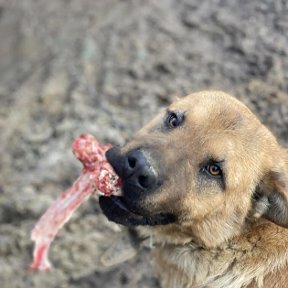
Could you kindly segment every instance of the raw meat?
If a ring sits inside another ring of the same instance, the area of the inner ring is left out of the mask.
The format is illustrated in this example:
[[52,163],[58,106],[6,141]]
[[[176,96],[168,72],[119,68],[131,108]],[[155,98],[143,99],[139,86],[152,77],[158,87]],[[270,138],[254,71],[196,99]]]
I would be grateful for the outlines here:
[[80,176],[69,189],[63,192],[42,216],[35,226],[30,237],[35,243],[33,258],[33,262],[30,266],[30,270],[51,270],[51,265],[48,258],[49,246],[62,226],[67,222],[78,207],[93,194],[97,192],[105,196],[120,195],[121,179],[115,173],[106,159],[105,152],[112,146],[108,145],[100,145],[96,139],[92,136],[87,134],[82,134],[73,142],[72,146],[73,154],[83,163],[83,168]]

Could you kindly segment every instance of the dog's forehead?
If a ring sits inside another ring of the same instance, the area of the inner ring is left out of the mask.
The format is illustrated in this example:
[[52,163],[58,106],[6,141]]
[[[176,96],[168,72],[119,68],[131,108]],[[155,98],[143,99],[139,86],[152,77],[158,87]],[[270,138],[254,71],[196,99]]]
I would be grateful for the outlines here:
[[179,99],[170,105],[170,110],[187,110],[192,111],[199,114],[207,114],[219,111],[224,111],[229,109],[229,111],[233,110],[238,111],[244,114],[251,114],[250,110],[242,103],[235,98],[226,93],[220,92],[206,91],[208,92],[204,92],[194,93],[187,96]]
[[257,119],[249,109],[242,103],[233,97],[223,92],[218,92],[208,91],[206,92],[202,92],[191,94],[175,102],[170,105],[169,110],[176,111],[183,111],[186,115],[188,120],[195,123],[200,123],[211,124],[215,125],[215,128],[225,128],[223,129],[240,127],[245,122],[250,124],[252,119],[254,123],[258,123]]

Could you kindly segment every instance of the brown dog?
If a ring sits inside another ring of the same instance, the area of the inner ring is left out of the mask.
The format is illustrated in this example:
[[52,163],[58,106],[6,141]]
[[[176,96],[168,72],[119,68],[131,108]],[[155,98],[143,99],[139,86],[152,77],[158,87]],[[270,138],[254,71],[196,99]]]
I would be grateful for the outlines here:
[[128,226],[142,226],[141,231],[147,235],[153,235],[156,243],[155,254],[156,266],[162,281],[162,286],[174,288],[190,287],[209,288],[266,287],[281,288],[288,287],[288,228],[288,189],[288,166],[287,153],[277,142],[273,135],[262,125],[248,108],[232,97],[222,92],[201,92],[190,95],[175,102],[136,134],[123,148],[113,148],[107,152],[108,161],[123,180],[123,197],[100,197],[100,206],[109,220]]

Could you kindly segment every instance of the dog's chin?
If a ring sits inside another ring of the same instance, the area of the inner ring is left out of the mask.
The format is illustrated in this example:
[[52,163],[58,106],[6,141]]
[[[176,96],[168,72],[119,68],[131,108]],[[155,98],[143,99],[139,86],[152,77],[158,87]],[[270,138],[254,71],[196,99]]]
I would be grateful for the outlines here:
[[174,215],[167,213],[162,213],[151,215],[144,215],[138,214],[129,210],[126,205],[122,196],[114,196],[108,197],[100,196],[99,201],[100,206],[103,212],[108,219],[109,220],[121,225],[128,226],[140,226],[138,225],[144,226],[166,225],[175,222],[176,220]]

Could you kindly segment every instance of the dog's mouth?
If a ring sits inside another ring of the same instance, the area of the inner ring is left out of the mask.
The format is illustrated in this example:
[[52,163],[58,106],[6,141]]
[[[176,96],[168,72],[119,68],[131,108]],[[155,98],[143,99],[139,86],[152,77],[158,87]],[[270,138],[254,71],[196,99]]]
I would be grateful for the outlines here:
[[100,206],[103,212],[108,219],[119,224],[127,226],[150,225],[150,226],[159,225],[164,225],[175,222],[175,217],[170,213],[162,213],[162,210],[157,214],[157,209],[152,211],[145,204],[145,199],[148,197],[152,197],[153,192],[157,187],[157,178],[151,170],[150,166],[144,154],[137,149],[129,152],[125,155],[122,155],[119,148],[113,147],[105,153],[108,161],[111,165],[116,173],[122,180],[122,196],[115,196],[107,197],[101,196],[99,199]]
[[101,196],[99,199],[99,203],[102,210],[105,215],[109,220],[122,225],[127,226],[139,226],[139,225],[143,226],[148,225],[152,226],[159,225],[166,225],[175,222],[175,216],[169,213],[161,213],[147,216],[147,215],[136,214],[136,213],[129,210],[126,204],[123,196],[115,196],[107,197]]

